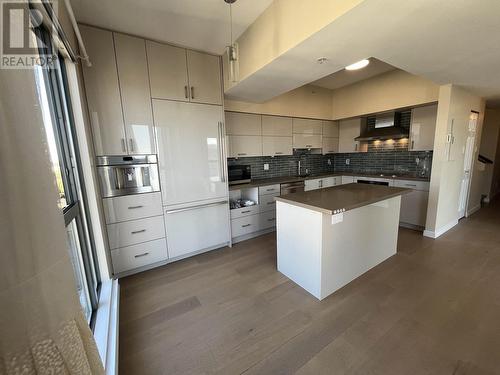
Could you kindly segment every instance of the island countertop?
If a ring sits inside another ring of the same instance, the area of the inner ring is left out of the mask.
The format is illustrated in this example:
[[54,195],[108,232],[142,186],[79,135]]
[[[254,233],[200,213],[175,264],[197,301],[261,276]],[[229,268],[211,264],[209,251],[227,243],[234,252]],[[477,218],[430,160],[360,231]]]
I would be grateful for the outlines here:
[[275,200],[317,211],[331,215],[343,212],[405,194],[411,192],[411,189],[376,185],[351,183],[343,185],[336,186],[304,192],[296,193],[275,197]]

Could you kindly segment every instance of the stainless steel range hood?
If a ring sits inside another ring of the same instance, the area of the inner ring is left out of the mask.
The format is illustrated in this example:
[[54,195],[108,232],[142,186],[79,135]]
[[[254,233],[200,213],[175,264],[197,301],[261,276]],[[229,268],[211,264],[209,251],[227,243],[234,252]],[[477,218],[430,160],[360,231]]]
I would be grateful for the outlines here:
[[381,114],[376,116],[375,121],[375,125],[371,128],[362,133],[359,137],[355,138],[356,141],[368,141],[379,140],[398,139],[410,137],[409,136],[408,130],[401,127],[400,124],[401,117],[401,113],[397,112],[392,112]]

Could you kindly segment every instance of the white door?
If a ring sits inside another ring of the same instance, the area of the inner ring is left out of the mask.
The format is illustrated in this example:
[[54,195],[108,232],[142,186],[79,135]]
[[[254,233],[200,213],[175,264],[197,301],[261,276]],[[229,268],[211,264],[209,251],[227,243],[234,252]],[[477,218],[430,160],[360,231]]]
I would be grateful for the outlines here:
[[220,64],[220,57],[190,50],[187,50],[187,61],[190,90],[190,101],[200,103],[204,103],[222,105],[222,90]]
[[204,249],[227,245],[229,238],[229,208],[226,200],[224,202],[173,210],[165,210],[165,222],[169,255],[170,258],[175,258]]
[[144,39],[137,38],[122,34],[114,33],[114,39],[116,52],[117,66],[125,126],[125,132],[127,136],[127,145],[129,154],[156,154],[150,92],[145,43]]
[[124,126],[114,47],[113,36],[111,32],[87,26],[81,25],[80,29],[89,53],[92,58],[92,66],[88,67],[83,63],[83,72],[90,119],[94,141],[95,155],[122,155],[127,154]]
[[181,102],[158,100],[153,100],[153,109],[158,142],[158,149],[160,176],[162,190],[163,204],[167,206],[190,203],[194,204],[208,200],[227,197],[227,188],[223,145],[224,141],[222,114],[222,108],[218,106]]
[[475,136],[478,118],[479,114],[476,112],[471,112],[468,128],[468,134],[465,147],[464,164],[464,169],[463,176],[461,184],[461,189],[460,193],[458,215],[459,219],[464,217],[466,212],[468,198],[471,178],[471,173],[474,160],[474,152]]

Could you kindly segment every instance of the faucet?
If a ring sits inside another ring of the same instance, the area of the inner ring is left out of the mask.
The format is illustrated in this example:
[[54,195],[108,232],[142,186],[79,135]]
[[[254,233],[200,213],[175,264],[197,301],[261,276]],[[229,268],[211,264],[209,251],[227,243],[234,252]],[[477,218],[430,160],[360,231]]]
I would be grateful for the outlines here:
[[300,176],[301,174],[301,160],[298,160],[298,166],[297,175]]

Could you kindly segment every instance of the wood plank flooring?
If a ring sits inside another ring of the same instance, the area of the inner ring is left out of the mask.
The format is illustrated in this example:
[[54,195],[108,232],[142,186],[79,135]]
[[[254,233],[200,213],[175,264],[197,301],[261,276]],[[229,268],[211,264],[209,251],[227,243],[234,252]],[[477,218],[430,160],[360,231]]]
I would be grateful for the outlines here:
[[120,374],[351,374],[500,374],[500,202],[496,201],[436,240],[425,238],[420,233],[404,229],[400,230],[397,254],[321,302],[276,271],[276,246],[274,233],[169,265],[120,280],[121,288],[120,317]]

